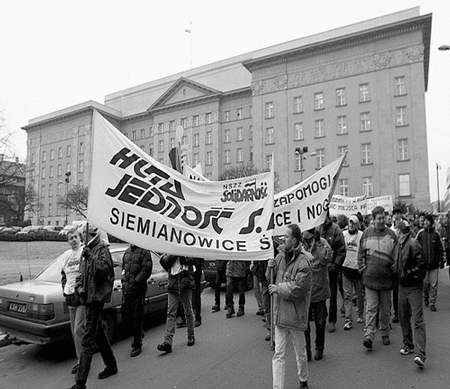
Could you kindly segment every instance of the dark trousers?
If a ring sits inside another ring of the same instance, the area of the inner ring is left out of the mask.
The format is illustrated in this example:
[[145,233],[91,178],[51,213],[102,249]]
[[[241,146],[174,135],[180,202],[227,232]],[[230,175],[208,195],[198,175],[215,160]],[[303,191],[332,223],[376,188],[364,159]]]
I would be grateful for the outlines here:
[[236,287],[238,289],[239,297],[239,307],[244,307],[245,303],[245,299],[246,279],[245,277],[227,277],[226,292],[226,305],[227,309],[232,309],[234,306],[233,295],[233,291]]
[[122,309],[122,314],[123,318],[128,330],[133,336],[132,348],[138,348],[142,346],[143,325],[144,315],[144,300],[145,296],[142,294],[137,295],[129,294],[124,294],[124,303]]
[[76,380],[77,384],[83,387],[85,386],[89,372],[93,355],[97,346],[104,362],[107,367],[115,367],[117,366],[115,358],[109,342],[105,334],[102,324],[101,315],[104,303],[92,303],[90,304],[86,304],[86,312],[85,331],[82,340],[82,351],[80,356],[78,372],[77,373]]
[[340,275],[340,271],[336,269],[333,270],[329,269],[329,279],[330,293],[329,308],[329,312],[328,323],[336,323],[337,319],[337,296],[338,286],[342,297],[344,296],[342,283],[342,279]]
[[226,269],[224,266],[223,269],[218,269],[216,270],[215,289],[215,305],[220,306],[220,292],[221,284],[226,281]]
[[310,321],[314,321],[316,330],[315,345],[316,350],[324,351],[325,341],[325,332],[327,313],[326,300],[325,300],[310,304],[308,319],[308,327],[305,332],[306,348],[307,350],[311,350],[311,338]]
[[398,280],[394,280],[393,291],[392,297],[393,301],[394,316],[398,317],[399,313],[399,285]]
[[[191,305],[195,316],[195,320],[201,321],[201,283],[202,269],[193,273],[195,286],[192,292]],[[181,317],[181,321],[184,323],[186,322],[186,318],[183,306],[180,302],[179,305],[177,315]]]

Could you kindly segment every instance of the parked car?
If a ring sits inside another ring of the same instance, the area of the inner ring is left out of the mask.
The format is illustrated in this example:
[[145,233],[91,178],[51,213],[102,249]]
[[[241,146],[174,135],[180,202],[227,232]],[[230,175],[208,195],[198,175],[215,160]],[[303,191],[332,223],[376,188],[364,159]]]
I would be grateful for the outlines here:
[[[70,338],[70,326],[68,309],[62,293],[61,280],[61,271],[63,258],[61,254],[32,280],[0,286],[0,327],[8,334],[13,343],[47,344]],[[104,309],[103,322],[108,337],[111,341],[121,328],[122,319],[121,314],[122,292],[121,277],[122,267],[122,257],[128,245],[124,244],[111,244],[110,249],[114,265],[115,277],[111,302],[105,305]],[[167,309],[167,294],[168,276],[159,263],[159,257],[152,253],[153,261],[153,270],[152,275],[149,279],[145,301],[144,313],[147,315],[154,312]],[[202,288],[207,287],[203,277]]]
[[21,231],[18,232],[19,235],[25,234],[28,234],[37,233],[45,231],[44,226],[40,225],[32,225],[24,227]]
[[62,230],[62,227],[58,226],[46,225],[48,226],[44,226],[43,229],[47,232],[58,232]]
[[0,233],[5,234],[14,234],[22,230],[22,228],[20,227],[12,226],[10,227],[4,227],[0,228]]
[[[213,287],[214,288],[215,287],[216,275],[216,265],[215,260],[205,260],[203,270],[205,279],[209,286]],[[247,278],[247,290],[249,290],[253,288],[253,276],[249,269],[248,271]]]

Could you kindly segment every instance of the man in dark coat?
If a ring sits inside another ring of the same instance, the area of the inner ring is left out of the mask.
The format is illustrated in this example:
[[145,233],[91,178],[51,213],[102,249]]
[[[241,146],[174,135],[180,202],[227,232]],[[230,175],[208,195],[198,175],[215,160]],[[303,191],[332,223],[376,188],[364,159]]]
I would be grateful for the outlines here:
[[144,303],[147,287],[147,281],[152,272],[152,259],[150,251],[146,250],[134,245],[130,245],[123,255],[122,264],[122,280],[123,302],[122,310],[124,319],[132,333],[133,337],[133,342],[131,348],[130,357],[137,357],[142,351],[143,320],[144,318]]
[[325,222],[320,228],[320,234],[328,243],[332,250],[333,254],[332,259],[328,266],[329,273],[330,291],[329,313],[328,322],[328,332],[336,332],[337,310],[337,297],[338,285],[343,297],[342,281],[340,278],[340,270],[346,256],[346,249],[344,237],[342,231],[336,224],[332,222],[328,212]]
[[231,318],[235,313],[233,297],[233,291],[236,287],[238,289],[239,297],[239,306],[237,314],[238,317],[244,315],[245,298],[245,294],[247,277],[249,269],[249,263],[245,261],[237,261],[231,260],[227,262],[226,271],[227,282],[226,291],[226,301],[227,311],[226,318]]
[[221,284],[226,282],[226,267],[227,261],[223,260],[217,260],[215,261],[216,269],[216,276],[214,285],[215,299],[215,303],[213,307],[212,308],[212,312],[214,313],[220,311],[220,298]]
[[106,336],[101,321],[101,316],[104,304],[110,301],[111,297],[114,279],[114,270],[111,255],[107,246],[101,239],[99,231],[95,228],[90,227],[89,234],[91,239],[87,245],[83,250],[80,268],[80,277],[76,287],[81,300],[85,305],[86,314],[85,331],[82,340],[82,351],[80,356],[79,367],[76,376],[76,383],[71,389],[85,389],[93,355],[98,347],[106,367],[98,376],[99,379],[104,379],[117,373],[117,363],[107,337]]

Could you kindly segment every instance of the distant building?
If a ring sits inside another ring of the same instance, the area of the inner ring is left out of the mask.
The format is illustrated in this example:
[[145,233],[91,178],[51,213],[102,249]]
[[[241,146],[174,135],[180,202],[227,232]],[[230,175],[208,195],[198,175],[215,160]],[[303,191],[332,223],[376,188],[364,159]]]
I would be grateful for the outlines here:
[[441,201],[441,212],[446,212],[450,211],[450,168],[448,168],[446,173],[445,190],[443,197]]
[[5,225],[15,225],[23,222],[24,218],[25,198],[25,164],[20,163],[17,158],[13,161],[5,160],[4,155],[0,153],[0,226]]
[[[123,133],[156,159],[169,165],[168,152],[175,143],[175,129],[179,125],[184,127],[183,143],[188,146],[191,166],[201,161],[203,171],[208,178],[216,179],[229,167],[251,162],[261,170],[269,168],[272,162],[278,175],[280,190],[300,182],[300,166],[305,178],[348,150],[346,166],[342,170],[336,192],[351,196],[365,194],[372,196],[389,194],[421,208],[430,208],[425,98],[428,81],[431,15],[420,15],[418,7],[407,10],[265,48],[179,73],[107,95],[104,104],[90,101],[32,119],[24,128],[28,134],[28,181],[35,187],[43,205],[41,221],[53,224],[62,223],[65,211],[58,207],[56,198],[65,194],[64,173],[71,171],[70,187],[75,184],[88,185],[90,171],[92,110],[98,110]],[[295,150],[299,146],[308,146],[309,150],[302,164]]]

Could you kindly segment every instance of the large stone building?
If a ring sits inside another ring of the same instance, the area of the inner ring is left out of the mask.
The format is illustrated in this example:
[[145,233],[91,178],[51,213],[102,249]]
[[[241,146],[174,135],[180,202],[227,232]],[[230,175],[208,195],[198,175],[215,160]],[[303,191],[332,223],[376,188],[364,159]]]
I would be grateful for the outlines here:
[[0,226],[9,225],[8,226],[22,224],[24,216],[25,205],[25,165],[19,162],[18,157],[14,160],[6,160],[4,154],[0,154]]
[[[188,147],[191,165],[201,162],[204,174],[214,180],[229,167],[251,162],[259,169],[270,167],[272,154],[281,189],[291,186],[347,151],[347,162],[341,173],[338,188],[339,193],[352,196],[365,193],[370,196],[390,194],[423,208],[429,207],[429,190],[425,96],[427,88],[431,26],[431,15],[420,15],[418,7],[273,46],[186,71],[107,95],[104,104],[90,101],[33,119],[24,128],[28,133],[28,181],[34,186],[44,205],[40,215],[33,215],[35,222],[62,224],[64,211],[57,206],[56,198],[65,194],[64,173],[71,171],[71,184],[89,185],[92,110],[98,110],[120,130],[147,152],[160,161],[169,164],[168,152],[175,142],[175,130],[178,125],[184,126],[184,142]],[[306,145],[309,150],[301,156],[294,151]]]

